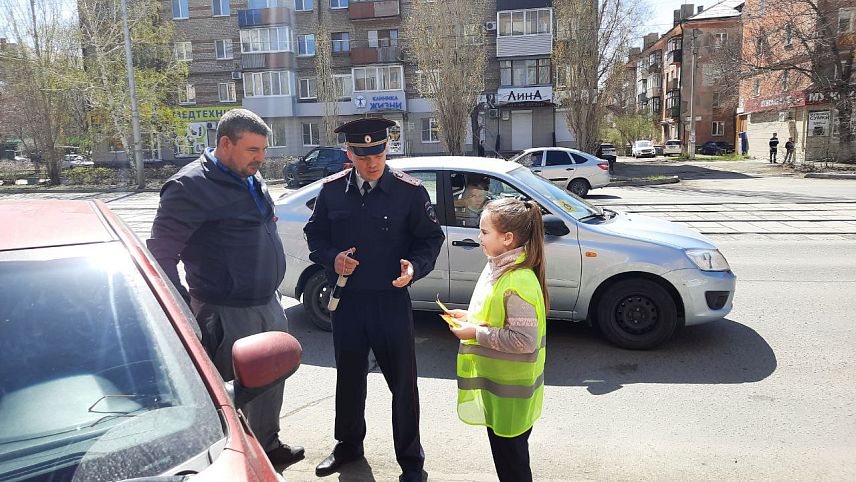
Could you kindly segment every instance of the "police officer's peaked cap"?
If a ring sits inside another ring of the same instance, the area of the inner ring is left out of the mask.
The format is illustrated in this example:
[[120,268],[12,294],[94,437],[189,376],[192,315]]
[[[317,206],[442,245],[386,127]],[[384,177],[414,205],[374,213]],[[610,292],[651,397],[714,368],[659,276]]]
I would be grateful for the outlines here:
[[364,118],[348,122],[335,129],[334,133],[344,133],[347,146],[357,155],[362,156],[379,154],[384,151],[388,137],[387,129],[392,126],[397,125],[393,121],[381,118]]

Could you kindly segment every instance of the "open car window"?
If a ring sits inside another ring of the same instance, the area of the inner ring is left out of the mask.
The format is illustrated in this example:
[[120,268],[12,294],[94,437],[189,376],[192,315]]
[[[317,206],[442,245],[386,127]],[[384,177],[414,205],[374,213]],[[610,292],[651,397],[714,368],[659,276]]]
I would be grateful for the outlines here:
[[464,171],[455,171],[450,173],[450,182],[452,189],[452,198],[454,209],[454,218],[449,224],[453,226],[477,228],[484,206],[492,200],[510,197],[525,200],[530,198],[509,184],[491,176]]

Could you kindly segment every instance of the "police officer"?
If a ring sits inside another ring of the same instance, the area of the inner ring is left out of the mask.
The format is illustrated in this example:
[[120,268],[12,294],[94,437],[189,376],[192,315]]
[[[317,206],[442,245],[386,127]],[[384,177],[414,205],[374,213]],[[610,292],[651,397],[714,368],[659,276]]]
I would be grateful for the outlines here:
[[412,310],[407,286],[431,272],[445,238],[428,195],[419,179],[386,166],[387,129],[395,123],[381,118],[364,118],[341,125],[335,132],[345,134],[347,154],[355,167],[327,177],[316,201],[313,214],[304,229],[310,251],[310,260],[325,266],[329,283],[335,283],[339,275],[349,276],[337,308],[331,313],[337,370],[335,436],[337,443],[332,453],[316,467],[316,475],[323,476],[336,472],[343,464],[363,458],[366,427],[364,415],[367,386],[368,356],[371,348],[393,395],[392,414],[396,458],[403,471],[399,480],[422,481],[424,457],[419,434],[419,410]]

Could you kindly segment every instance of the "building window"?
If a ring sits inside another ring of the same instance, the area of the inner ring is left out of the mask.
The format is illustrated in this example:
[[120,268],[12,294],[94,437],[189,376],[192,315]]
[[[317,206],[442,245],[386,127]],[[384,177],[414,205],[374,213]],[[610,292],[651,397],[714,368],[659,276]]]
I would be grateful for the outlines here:
[[755,43],[756,56],[760,56],[765,53],[764,52],[765,48],[765,42],[763,37],[757,37]]
[[244,97],[279,96],[290,96],[289,76],[287,71],[267,71],[265,72],[247,72],[243,73]]
[[380,47],[398,47],[399,30],[395,29],[391,29],[389,30],[372,30],[368,31],[368,41],[369,47],[377,48]]
[[843,8],[839,10],[839,33],[850,33],[856,31],[856,9],[852,8]]
[[295,11],[312,11],[314,6],[313,0],[295,0]]
[[229,0],[212,0],[212,16],[230,16],[230,5]]
[[305,35],[298,35],[298,55],[303,56],[315,56],[315,41],[314,34],[307,34]]
[[753,91],[753,96],[757,97],[760,96],[761,87],[760,83],[760,79],[756,79],[754,80]]
[[216,59],[221,60],[233,59],[233,48],[231,39],[226,39],[222,40],[216,40],[215,45]]
[[721,32],[713,34],[713,47],[718,49],[724,47],[727,41],[727,33]]
[[792,46],[793,36],[793,24],[789,22],[785,26],[785,47],[790,47]]
[[551,63],[549,58],[534,59],[507,61],[500,61],[500,67],[501,85],[507,86],[548,85],[552,82]]
[[353,84],[352,75],[348,74],[342,75],[334,75],[334,80],[336,92],[339,99],[350,99],[352,95],[353,89]]
[[189,18],[188,0],[172,0],[172,5],[173,19],[185,19]]
[[303,143],[304,146],[318,146],[320,141],[319,132],[319,128],[318,124],[314,123],[302,123]]
[[712,124],[712,136],[723,136],[724,134],[724,122],[722,121],[713,121]]
[[195,87],[191,84],[187,84],[183,89],[179,88],[179,104],[187,105],[188,104],[196,104],[196,96]]
[[782,73],[781,77],[782,87],[782,91],[787,91],[789,88],[789,70],[784,70]]
[[241,53],[281,52],[289,52],[294,51],[291,42],[291,28],[287,26],[274,27],[242,30],[240,30],[241,48]]
[[348,32],[337,32],[331,34],[332,44],[332,49],[333,53],[342,53],[350,51],[350,38]]
[[439,136],[439,125],[437,119],[433,117],[429,118],[425,118],[421,119],[421,123],[422,143],[437,143],[440,141]]
[[498,16],[499,30],[499,36],[514,36],[529,35],[552,34],[551,8],[544,9],[520,10],[499,12]]
[[231,103],[236,102],[236,90],[234,82],[227,82],[223,83],[218,83],[218,90],[219,98],[220,102],[225,103]]
[[348,8],[348,0],[330,0],[330,8],[333,9],[341,9]]
[[191,42],[175,42],[175,56],[176,60],[181,61],[193,61],[192,50],[192,46]]
[[286,143],[287,131],[287,118],[270,118],[264,119],[270,130],[270,135],[268,138],[268,147],[284,147],[288,144]]
[[394,66],[357,68],[353,68],[354,88],[355,91],[372,91],[401,90],[403,85],[403,75],[402,66]]
[[316,90],[316,78],[303,78],[299,80],[299,99],[314,99],[317,97]]
[[291,3],[286,0],[249,0],[248,5],[248,9],[259,9],[281,7],[290,7]]
[[721,95],[718,91],[713,93],[712,103],[712,107],[715,108],[719,108],[721,104]]

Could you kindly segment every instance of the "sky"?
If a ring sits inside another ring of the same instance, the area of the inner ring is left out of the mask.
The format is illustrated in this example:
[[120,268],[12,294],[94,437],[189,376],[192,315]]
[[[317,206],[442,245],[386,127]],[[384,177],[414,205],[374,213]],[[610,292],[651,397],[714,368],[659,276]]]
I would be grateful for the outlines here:
[[[673,11],[680,8],[682,4],[691,4],[695,5],[694,10],[697,10],[698,6],[703,6],[706,8],[718,3],[719,0],[699,0],[695,1],[677,0],[647,0],[650,6],[650,13],[647,18],[640,21],[640,28],[643,33],[655,32],[662,34],[668,31],[673,25]],[[642,41],[641,37],[633,41],[633,46],[641,46]]]

